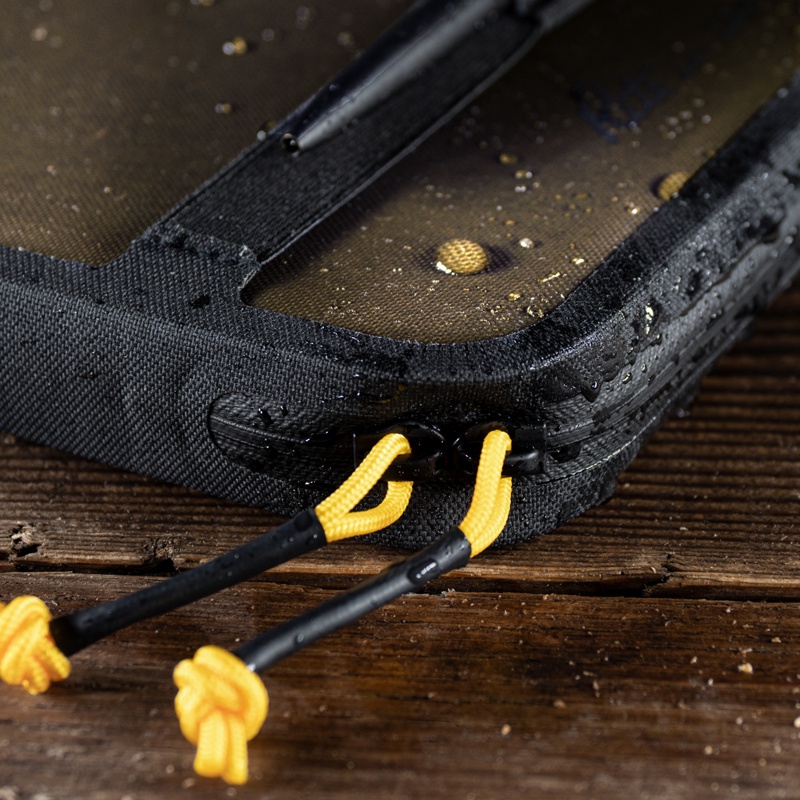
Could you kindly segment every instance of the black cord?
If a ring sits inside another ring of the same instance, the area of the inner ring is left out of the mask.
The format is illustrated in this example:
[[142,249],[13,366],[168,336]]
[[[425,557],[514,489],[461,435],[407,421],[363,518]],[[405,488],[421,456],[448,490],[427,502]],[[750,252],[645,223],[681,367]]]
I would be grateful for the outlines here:
[[326,543],[325,533],[314,512],[310,509],[303,511],[287,522],[263,535],[202,565],[124,597],[54,619],[50,624],[50,631],[57,646],[67,657],[104,637],[124,627],[175,609],[257,575],[270,568],[318,548]]
[[332,632],[351,623],[402,595],[447,572],[466,565],[471,555],[471,546],[468,539],[458,528],[454,528],[408,559],[394,564],[375,576],[313,609],[278,626],[232,651],[253,671],[261,672],[286,657]]

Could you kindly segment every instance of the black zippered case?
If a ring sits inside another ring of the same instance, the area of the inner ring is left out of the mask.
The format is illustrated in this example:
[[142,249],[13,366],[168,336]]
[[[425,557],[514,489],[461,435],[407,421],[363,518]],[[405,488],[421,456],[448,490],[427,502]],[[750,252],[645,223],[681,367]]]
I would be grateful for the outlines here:
[[561,302],[524,329],[472,342],[426,343],[375,335],[248,305],[241,294],[257,274],[404,154],[498,71],[506,68],[542,31],[536,21],[507,14],[463,44],[431,78],[410,83],[370,116],[316,150],[289,158],[279,142],[284,127],[277,127],[147,231],[113,262],[101,267],[53,258],[13,247],[0,247],[0,376],[0,426],[3,430],[154,477],[289,515],[317,501],[351,471],[356,451],[382,430],[403,425],[418,445],[403,475],[419,479],[407,516],[381,537],[415,547],[431,539],[468,506],[474,442],[485,424],[505,424],[515,438],[514,497],[503,542],[519,541],[551,529],[612,494],[619,474],[670,410],[686,402],[717,356],[745,334],[757,312],[788,284],[797,267],[795,239],[800,208],[800,79],[792,79],[664,205],[615,248]]

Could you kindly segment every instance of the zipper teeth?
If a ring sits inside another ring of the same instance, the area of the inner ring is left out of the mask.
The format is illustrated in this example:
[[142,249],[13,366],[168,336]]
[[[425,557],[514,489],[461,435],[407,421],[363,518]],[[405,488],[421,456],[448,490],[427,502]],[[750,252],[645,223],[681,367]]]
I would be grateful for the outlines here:
[[[693,350],[682,355],[680,362],[671,361],[665,365],[653,382],[642,391],[629,396],[605,412],[602,419],[594,418],[563,431],[543,430],[542,458],[562,448],[578,445],[583,446],[593,439],[630,421],[639,413],[647,413],[648,406],[666,391],[678,398],[710,368],[721,349],[714,343],[721,338],[733,342],[745,333],[753,316],[744,307],[722,315],[707,328]],[[352,434],[334,434],[314,443],[313,436],[304,440],[273,429],[260,430],[213,413],[207,424],[216,444],[225,451],[224,443],[243,450],[233,460],[259,463],[266,469],[272,461],[291,458],[293,466],[318,470],[322,464],[336,471],[350,469]],[[441,444],[441,458],[444,463],[443,474],[453,478],[463,475],[456,465],[458,436],[449,435]],[[762,278],[775,267],[774,261],[770,258],[759,271]],[[559,462],[565,464],[577,461],[579,457],[578,453]],[[691,366],[687,374],[682,374],[681,363]],[[416,424],[440,432],[435,426]],[[791,257],[793,251],[785,251],[784,258]],[[756,286],[761,287],[763,280],[756,280]]]

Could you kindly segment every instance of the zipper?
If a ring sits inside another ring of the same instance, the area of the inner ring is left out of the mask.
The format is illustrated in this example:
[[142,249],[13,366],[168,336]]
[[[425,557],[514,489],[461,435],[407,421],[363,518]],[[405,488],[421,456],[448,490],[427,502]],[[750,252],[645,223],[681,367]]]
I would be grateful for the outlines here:
[[303,437],[277,428],[256,398],[232,394],[213,403],[208,419],[208,429],[212,442],[226,458],[256,472],[285,475],[291,479],[307,474],[320,478],[346,473],[352,470],[381,438],[391,433],[400,433],[410,441],[411,453],[398,459],[385,474],[386,479],[394,481],[429,481],[438,479],[471,483],[477,471],[481,445],[490,430],[504,430],[512,439],[512,448],[505,461],[503,477],[529,476],[542,473],[547,446],[546,427],[541,424],[521,425],[495,420],[465,427],[454,425],[443,427],[407,420],[374,429],[328,432]]

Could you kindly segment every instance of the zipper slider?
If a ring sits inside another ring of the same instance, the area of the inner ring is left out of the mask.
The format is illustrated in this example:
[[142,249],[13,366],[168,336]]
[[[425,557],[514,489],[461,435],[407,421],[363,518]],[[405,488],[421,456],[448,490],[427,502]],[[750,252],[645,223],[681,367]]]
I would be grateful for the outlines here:
[[354,462],[357,466],[374,445],[388,434],[397,433],[404,435],[411,445],[411,453],[397,458],[384,474],[384,479],[392,481],[410,481],[429,480],[438,476],[444,470],[446,445],[445,439],[441,432],[433,427],[414,422],[402,422],[375,433],[353,434],[353,450]]
[[505,458],[502,477],[515,477],[538,474],[543,471],[544,456],[546,451],[546,429],[544,425],[513,425],[496,421],[476,425],[456,440],[452,446],[454,470],[462,476],[474,476],[477,472],[482,443],[489,431],[501,429],[510,435],[512,442],[512,450]]

